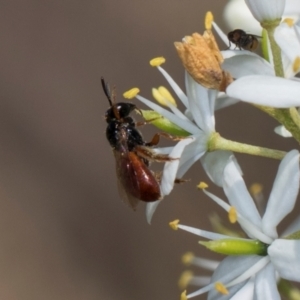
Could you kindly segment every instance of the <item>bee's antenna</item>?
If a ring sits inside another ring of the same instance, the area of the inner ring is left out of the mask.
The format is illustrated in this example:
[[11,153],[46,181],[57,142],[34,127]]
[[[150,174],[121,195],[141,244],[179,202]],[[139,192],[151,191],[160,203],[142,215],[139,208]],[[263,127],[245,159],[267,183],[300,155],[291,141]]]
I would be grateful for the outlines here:
[[112,103],[110,89],[108,83],[106,83],[103,77],[101,77],[101,81],[103,89],[104,92],[110,104],[111,107],[112,105]]

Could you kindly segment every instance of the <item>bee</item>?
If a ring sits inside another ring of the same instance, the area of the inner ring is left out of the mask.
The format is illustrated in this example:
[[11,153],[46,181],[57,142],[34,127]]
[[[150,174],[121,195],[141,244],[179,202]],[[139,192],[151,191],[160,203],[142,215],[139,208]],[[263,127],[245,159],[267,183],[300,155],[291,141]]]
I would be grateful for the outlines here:
[[160,134],[156,134],[153,138],[151,142],[145,142],[140,132],[137,130],[135,121],[130,115],[133,111],[138,109],[134,104],[123,102],[115,103],[115,90],[113,90],[112,96],[108,84],[101,77],[102,87],[111,107],[106,112],[105,117],[107,124],[106,137],[113,150],[116,162],[116,170],[118,181],[119,192],[124,201],[135,210],[139,201],[150,202],[162,199],[158,176],[149,169],[150,161],[164,162],[174,160],[166,155],[153,153],[155,152],[150,148],[158,143]]
[[232,43],[236,45],[240,50],[244,49],[245,50],[253,51],[257,49],[259,43],[257,38],[259,38],[261,37],[256,35],[250,34],[248,34],[244,31],[240,29],[236,29],[230,32],[229,32],[227,36],[229,40],[229,49]]

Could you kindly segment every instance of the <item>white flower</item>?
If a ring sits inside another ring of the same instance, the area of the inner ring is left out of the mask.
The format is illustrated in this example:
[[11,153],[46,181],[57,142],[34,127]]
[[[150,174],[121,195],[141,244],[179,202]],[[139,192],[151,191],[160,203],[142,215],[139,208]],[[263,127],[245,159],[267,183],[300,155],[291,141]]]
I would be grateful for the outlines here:
[[[182,225],[178,225],[179,228],[212,240],[224,240],[228,239],[239,242],[256,241],[260,241],[261,245],[265,244],[265,252],[263,256],[256,255],[232,256],[226,257],[220,264],[213,275],[211,284],[187,296],[188,299],[209,291],[208,299],[214,299],[218,295],[217,291],[213,289],[215,282],[221,282],[228,288],[229,292],[228,299],[244,286],[252,276],[254,279],[254,291],[255,299],[260,300],[275,300],[280,298],[276,285],[276,279],[277,273],[281,278],[300,282],[300,240],[284,239],[278,237],[276,228],[285,216],[293,210],[299,190],[300,171],[299,170],[299,152],[296,150],[291,150],[285,157],[280,164],[269,199],[266,210],[263,217],[260,216],[241,176],[234,163],[230,160],[224,171],[224,191],[227,196],[231,206],[216,196],[204,190],[207,195],[226,210],[229,211],[232,206],[236,209],[238,222],[251,239],[245,240],[214,233]],[[294,229],[299,229],[299,221]]]
[[268,21],[272,21],[277,19],[281,19],[282,16],[284,11],[285,5],[286,0],[272,0],[271,4],[269,0],[245,0],[246,3],[252,14],[259,22]]
[[296,23],[291,19],[285,19],[275,30],[274,36],[277,44],[278,44],[282,51],[282,57],[285,70],[285,74],[291,77],[298,73],[300,70],[300,18]]
[[[262,29],[259,23],[253,16],[244,0],[229,0],[224,9],[224,18],[226,23],[232,31],[234,29],[240,28],[244,30],[248,33],[257,35],[261,35]],[[286,0],[283,14],[283,18],[289,18],[298,19],[300,15],[300,6],[298,0]]]
[[273,107],[278,108],[288,108],[293,107],[300,106],[300,82],[278,77],[274,77],[263,75],[251,75],[249,76],[245,76],[238,79],[228,86],[226,92],[229,96],[237,98],[245,102],[249,102],[254,104]]
[[[192,265],[200,268],[206,270],[214,272],[217,268],[221,262],[200,257],[196,257],[193,253],[189,252],[182,257],[182,261],[188,266]],[[180,289],[184,290],[187,286],[191,285],[199,287],[207,285],[211,282],[212,278],[208,276],[194,276],[190,270],[183,272],[179,281],[179,285]],[[253,280],[249,280],[246,285],[245,285],[234,295],[229,295],[231,296],[230,300],[241,300],[239,299],[248,300],[253,300],[253,289],[254,285]]]
[[[254,53],[244,50],[227,50],[221,52],[224,58],[224,62],[222,66],[223,70],[229,72],[236,80],[231,83],[226,90],[226,94],[230,97],[255,104],[280,108],[288,108],[298,106],[300,106],[300,82],[292,77],[298,72],[295,55],[293,51],[294,58],[293,65],[291,62],[284,65],[284,71],[287,78],[280,78],[275,76],[273,65]],[[224,43],[228,45],[228,38],[214,21],[213,23],[213,27],[224,42]],[[294,68],[294,72],[290,71]],[[299,65],[300,63],[300,56],[299,58]]]
[[[175,178],[182,178],[189,168],[206,153],[208,140],[215,131],[215,120],[214,115],[215,101],[218,94],[218,91],[205,88],[194,81],[186,71],[185,75],[186,95],[170,76],[162,67],[155,65],[164,76],[186,109],[185,114],[180,111],[173,105],[169,101],[168,105],[171,112],[139,95],[136,96],[137,99],[166,118],[173,123],[190,133],[190,137],[181,141],[173,148],[159,148],[154,150],[167,154],[171,157],[180,159],[166,163],[163,172],[161,183],[161,191],[163,196],[167,195],[172,191]],[[148,203],[146,209],[146,214],[149,224],[156,208],[161,201]],[[218,154],[214,153],[214,160],[220,157],[219,170],[224,165],[231,153],[223,151]],[[211,179],[214,180],[216,174],[216,182],[220,184],[221,181],[219,173],[214,173],[208,161],[204,167],[208,172]]]

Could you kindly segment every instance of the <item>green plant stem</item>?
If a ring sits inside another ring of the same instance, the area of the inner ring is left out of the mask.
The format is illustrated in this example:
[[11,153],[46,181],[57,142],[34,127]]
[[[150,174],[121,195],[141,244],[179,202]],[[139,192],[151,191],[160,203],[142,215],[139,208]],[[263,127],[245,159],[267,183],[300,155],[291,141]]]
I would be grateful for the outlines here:
[[270,107],[263,106],[257,105],[253,105],[263,111],[275,119],[280,123],[285,126],[285,127],[292,135],[299,144],[300,142],[300,131],[298,126],[300,126],[300,122],[299,115],[295,108],[291,109],[278,109]]
[[300,128],[300,117],[298,111],[295,107],[293,107],[289,109],[289,111],[291,118],[299,130]]
[[277,44],[274,37],[274,33],[276,28],[279,24],[281,20],[282,19],[278,19],[270,21],[265,21],[261,23],[261,26],[267,31],[270,43],[273,59],[274,67],[276,76],[280,77],[284,77],[284,73],[283,68],[281,57],[281,52],[280,48]]
[[208,151],[222,150],[226,150],[241,153],[259,156],[282,160],[284,156],[285,156],[286,152],[277,150],[270,149],[262,147],[245,144],[233,141],[228,140],[221,137],[218,133],[214,133],[211,137],[208,143]]

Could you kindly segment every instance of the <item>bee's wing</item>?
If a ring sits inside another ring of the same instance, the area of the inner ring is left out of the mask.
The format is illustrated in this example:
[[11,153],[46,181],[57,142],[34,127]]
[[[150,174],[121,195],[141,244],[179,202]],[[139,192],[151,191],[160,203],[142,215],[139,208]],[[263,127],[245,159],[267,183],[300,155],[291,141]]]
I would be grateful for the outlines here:
[[116,162],[116,170],[118,182],[118,187],[119,193],[123,201],[128,205],[135,211],[140,200],[133,195],[133,191],[139,191],[139,182],[137,179],[137,175],[132,164],[129,154],[129,152],[114,151]]

